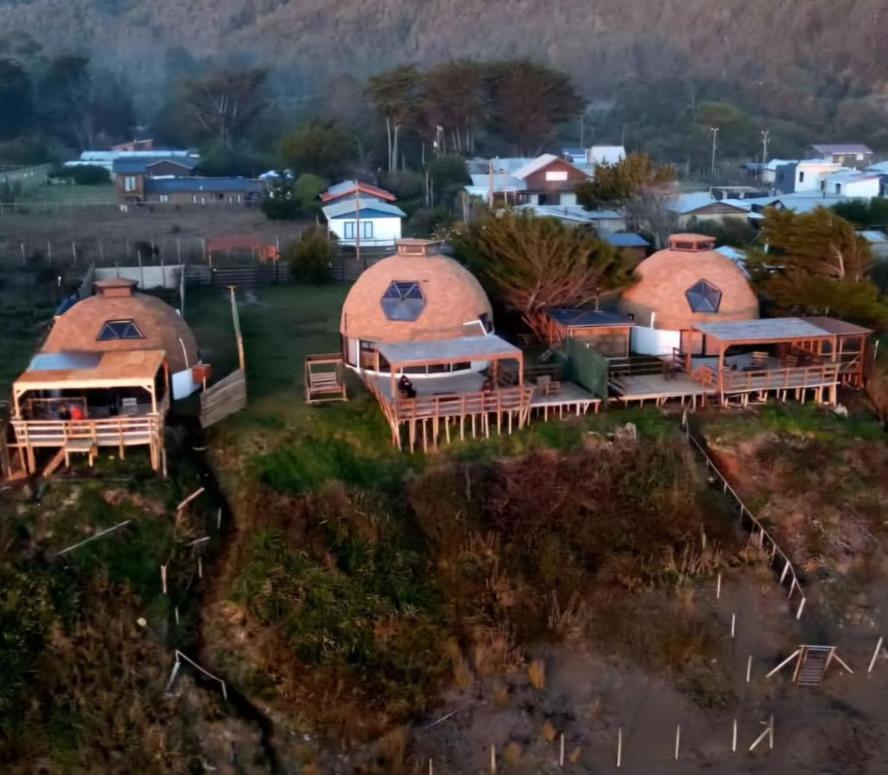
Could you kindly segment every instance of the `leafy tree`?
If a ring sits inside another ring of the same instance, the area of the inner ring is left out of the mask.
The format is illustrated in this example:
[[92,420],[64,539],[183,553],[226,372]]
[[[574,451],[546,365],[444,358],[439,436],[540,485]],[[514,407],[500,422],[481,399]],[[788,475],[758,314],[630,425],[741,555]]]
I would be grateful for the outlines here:
[[92,84],[88,58],[79,56],[59,56],[52,60],[40,81],[38,92],[40,109],[47,130],[65,142],[83,148],[87,146],[90,132],[89,117],[89,107]]
[[200,161],[196,169],[196,174],[214,177],[223,176],[234,176],[253,177],[273,166],[269,159],[264,158],[243,144],[229,145],[215,143],[202,150]]
[[666,187],[675,180],[675,171],[671,166],[656,164],[649,155],[642,153],[630,153],[622,160],[613,164],[601,164],[597,166],[591,179],[580,184],[576,190],[577,201],[589,210],[608,205],[619,205],[624,204],[634,197],[647,191]]
[[888,324],[888,307],[870,278],[871,256],[868,243],[856,232],[851,224],[825,208],[818,208],[811,213],[801,214],[770,208],[765,211],[761,235],[768,252],[759,250],[750,252],[748,264],[762,293],[782,309],[811,314],[833,314],[846,319],[879,327]]
[[305,213],[315,212],[320,209],[321,204],[320,200],[320,196],[329,186],[329,180],[310,173],[304,173],[298,177],[293,185],[294,194],[301,210]]
[[888,198],[873,198],[869,200],[858,199],[840,203],[832,208],[835,213],[846,220],[861,228],[878,226],[883,228],[888,226]]
[[266,93],[267,70],[263,69],[219,70],[202,77],[188,79],[182,84],[178,102],[181,107],[185,121],[196,137],[212,140],[226,146],[230,145],[239,138],[268,104]]
[[486,121],[489,104],[489,73],[487,64],[464,60],[439,64],[424,74],[422,82],[422,113],[427,132],[441,142],[440,153],[470,153],[474,151],[475,129]]
[[414,65],[408,65],[391,70],[370,78],[368,86],[368,93],[378,112],[385,117],[388,167],[389,172],[397,170],[400,151],[399,142],[401,129],[415,125],[420,114],[422,77]]
[[292,276],[299,281],[317,283],[325,281],[328,277],[328,270],[336,255],[336,246],[335,241],[329,238],[326,230],[322,227],[314,227],[303,232],[298,240],[291,243],[284,248],[283,258],[288,262]]
[[568,75],[530,60],[511,60],[493,64],[490,68],[491,100],[490,128],[513,145],[520,152],[530,155],[539,153],[547,143],[553,140],[556,126],[579,114],[583,106],[583,100],[576,91]]
[[287,174],[281,174],[270,183],[260,206],[261,211],[271,220],[295,220],[301,213],[300,204],[296,197],[292,180]]
[[477,220],[457,234],[454,240],[458,253],[478,275],[491,292],[508,307],[518,312],[529,327],[542,339],[544,335],[543,312],[551,307],[579,307],[594,301],[603,290],[620,287],[629,281],[631,272],[627,261],[611,246],[585,231],[567,227],[556,219],[535,217],[526,213],[518,215],[510,211],[499,217],[491,216]]
[[12,138],[27,130],[32,125],[34,118],[33,99],[31,78],[27,72],[14,61],[3,58],[0,62],[0,115],[4,119],[0,123],[0,140]]
[[332,122],[310,121],[286,136],[281,143],[281,156],[285,164],[295,171],[306,172],[325,177],[333,178],[343,175],[355,154],[355,146],[351,138]]
[[107,170],[103,167],[96,165],[80,165],[61,170],[55,177],[60,177],[71,178],[78,185],[98,185],[110,183],[110,176]]

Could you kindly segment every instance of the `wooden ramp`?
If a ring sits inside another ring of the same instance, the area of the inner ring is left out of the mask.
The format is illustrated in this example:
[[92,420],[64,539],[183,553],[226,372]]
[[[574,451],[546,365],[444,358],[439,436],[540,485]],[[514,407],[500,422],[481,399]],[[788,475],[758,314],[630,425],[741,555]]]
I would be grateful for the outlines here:
[[203,392],[200,397],[201,406],[200,417],[201,427],[206,428],[245,408],[247,404],[247,393],[245,372],[239,368]]

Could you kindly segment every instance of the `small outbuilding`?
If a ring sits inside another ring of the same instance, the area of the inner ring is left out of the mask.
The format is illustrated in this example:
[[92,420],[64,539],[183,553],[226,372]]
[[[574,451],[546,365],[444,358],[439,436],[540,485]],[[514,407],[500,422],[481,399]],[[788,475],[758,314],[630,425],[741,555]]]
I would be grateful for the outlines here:
[[366,196],[340,199],[322,207],[322,212],[327,222],[328,232],[336,237],[340,244],[370,246],[392,246],[401,238],[402,222],[406,215],[399,207],[389,202]]
[[583,341],[591,350],[607,357],[627,357],[630,351],[630,333],[635,324],[632,320],[623,315],[597,310],[562,308],[554,308],[546,311],[545,316],[547,340],[550,346],[559,345],[571,338]]
[[632,332],[632,350],[637,353],[655,355],[671,355],[674,349],[695,354],[703,353],[703,338],[694,328],[701,323],[756,319],[759,314],[758,299],[742,269],[732,260],[715,250],[715,240],[711,236],[696,234],[675,234],[670,237],[668,248],[655,253],[640,263],[635,270],[640,280],[623,293],[619,303],[619,311],[633,319],[636,325]]

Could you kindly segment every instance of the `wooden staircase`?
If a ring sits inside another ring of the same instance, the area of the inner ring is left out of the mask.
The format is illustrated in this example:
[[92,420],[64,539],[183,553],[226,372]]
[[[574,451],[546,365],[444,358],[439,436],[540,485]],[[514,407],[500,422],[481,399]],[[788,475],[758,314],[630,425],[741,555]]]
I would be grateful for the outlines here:
[[799,657],[799,662],[797,666],[795,682],[801,686],[818,686],[822,683],[835,649],[831,647],[809,647],[803,649]]

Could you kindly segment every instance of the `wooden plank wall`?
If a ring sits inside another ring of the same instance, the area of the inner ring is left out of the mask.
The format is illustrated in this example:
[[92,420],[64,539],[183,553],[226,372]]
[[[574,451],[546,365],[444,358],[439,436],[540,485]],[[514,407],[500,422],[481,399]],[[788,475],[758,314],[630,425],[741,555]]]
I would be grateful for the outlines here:
[[201,405],[200,420],[202,428],[206,428],[245,408],[247,404],[247,391],[245,371],[238,369],[202,393],[200,397]]

